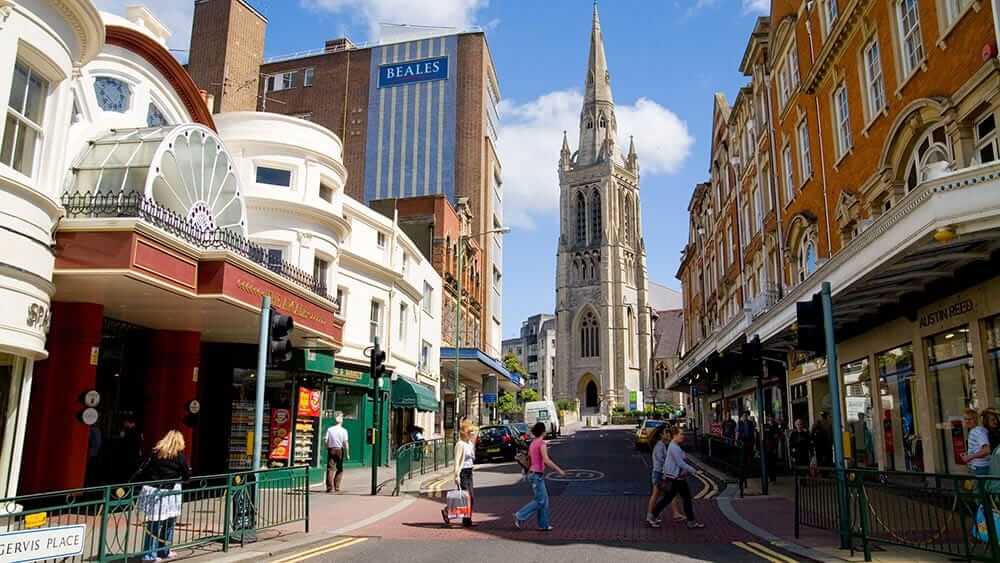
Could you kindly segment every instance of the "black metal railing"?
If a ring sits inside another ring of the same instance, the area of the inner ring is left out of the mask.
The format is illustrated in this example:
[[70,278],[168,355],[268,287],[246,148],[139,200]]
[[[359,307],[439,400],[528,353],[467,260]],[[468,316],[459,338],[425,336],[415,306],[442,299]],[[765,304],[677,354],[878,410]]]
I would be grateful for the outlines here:
[[268,249],[251,241],[235,230],[220,228],[205,228],[171,210],[158,205],[155,201],[137,192],[68,192],[63,194],[61,201],[68,217],[117,218],[138,218],[199,248],[225,250],[241,256],[330,301],[336,300],[327,294],[325,285],[316,282],[310,274],[286,261],[268,258]]
[[877,470],[846,469],[843,492],[839,492],[834,470],[828,469],[795,472],[795,533],[797,538],[800,525],[829,530],[841,531],[841,506],[847,506],[847,535],[853,551],[859,540],[867,562],[871,560],[870,543],[902,546],[968,561],[1000,561],[998,530],[1000,526],[1000,477],[896,472],[881,472]]

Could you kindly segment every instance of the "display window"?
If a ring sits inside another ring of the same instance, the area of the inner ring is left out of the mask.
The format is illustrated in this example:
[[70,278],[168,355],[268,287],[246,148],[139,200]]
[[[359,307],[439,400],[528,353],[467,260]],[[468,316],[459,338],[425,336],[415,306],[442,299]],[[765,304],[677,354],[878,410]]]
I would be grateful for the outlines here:
[[966,473],[967,469],[960,456],[965,450],[965,430],[962,423],[965,409],[969,408],[978,410],[975,375],[971,341],[968,326],[963,326],[925,338],[925,345],[927,352],[928,374],[932,397],[931,404],[934,422],[940,433],[940,460],[942,472],[953,473]]
[[882,427],[887,469],[899,471],[913,471],[920,472],[924,471],[923,454],[923,446],[919,431],[920,426],[913,400],[913,382],[914,376],[912,344],[908,343],[876,354],[876,364],[880,379],[880,403]]
[[844,384],[845,426],[851,437],[850,443],[844,445],[852,454],[848,464],[853,467],[877,467],[874,443],[874,435],[872,430],[873,410],[871,374],[868,357],[841,365],[841,373]]
[[986,358],[989,371],[990,370],[993,383],[993,394],[991,405],[994,408],[1000,408],[1000,315],[989,318],[985,321],[986,351]]

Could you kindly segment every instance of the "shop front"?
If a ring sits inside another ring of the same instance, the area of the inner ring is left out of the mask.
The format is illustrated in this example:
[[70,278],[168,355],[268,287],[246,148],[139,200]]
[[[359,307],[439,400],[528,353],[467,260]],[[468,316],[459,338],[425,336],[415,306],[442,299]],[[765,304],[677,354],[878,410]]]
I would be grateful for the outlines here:
[[[509,372],[500,361],[475,348],[460,348],[442,347],[440,353],[441,359],[440,372],[445,383],[442,387],[444,406],[444,429],[450,432],[456,403],[458,408],[457,420],[469,420],[478,425],[494,423],[493,405],[497,399],[484,392],[484,383],[489,375],[495,377],[499,391],[515,393],[523,387],[525,381],[518,374]],[[458,376],[457,398],[455,387],[456,371]]]
[[[390,406],[389,401],[389,378],[380,378],[380,412],[376,417],[373,382],[367,367],[348,364],[342,364],[338,362],[324,380],[324,402],[320,437],[325,436],[326,430],[335,424],[335,412],[342,412],[344,419],[343,426],[348,432],[350,448],[344,465],[350,467],[371,466],[374,458],[374,448],[369,431],[378,423],[378,432],[382,435],[380,461],[384,464],[388,458],[390,448],[388,436]],[[320,456],[324,464],[328,458],[325,446]]]
[[416,430],[426,439],[434,432],[436,415],[439,411],[439,401],[433,388],[403,376],[399,376],[392,381],[391,388],[391,433],[390,444],[392,451],[404,444],[413,441]]

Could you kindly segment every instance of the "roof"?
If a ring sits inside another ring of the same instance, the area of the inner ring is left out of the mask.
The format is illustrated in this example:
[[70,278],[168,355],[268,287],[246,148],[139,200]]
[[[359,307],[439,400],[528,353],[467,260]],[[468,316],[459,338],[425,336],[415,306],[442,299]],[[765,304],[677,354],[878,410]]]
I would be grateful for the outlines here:
[[682,295],[679,291],[650,280],[648,283],[648,301],[653,310],[671,310],[683,308],[683,300]]
[[657,311],[658,317],[656,320],[654,328],[654,336],[656,344],[654,352],[654,359],[675,357],[679,355],[680,343],[683,325],[683,312],[680,308],[671,310],[661,310]]

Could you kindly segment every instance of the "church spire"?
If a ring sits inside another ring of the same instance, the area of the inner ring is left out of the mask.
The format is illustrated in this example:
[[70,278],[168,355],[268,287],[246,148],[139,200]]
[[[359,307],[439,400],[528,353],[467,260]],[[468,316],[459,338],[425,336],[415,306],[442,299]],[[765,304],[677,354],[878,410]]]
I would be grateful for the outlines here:
[[608,160],[621,161],[616,146],[617,125],[614,110],[614,106],[599,14],[595,0],[593,12],[588,63],[584,92],[584,102],[581,114],[579,153],[575,164],[579,166],[586,166]]
[[569,170],[571,167],[571,154],[568,142],[567,133],[564,129],[563,136],[562,146],[560,154],[560,160],[559,167],[563,170]]
[[638,173],[638,158],[637,153],[635,147],[634,137],[630,136],[630,142],[629,147],[628,154],[625,161],[626,167],[634,172]]

